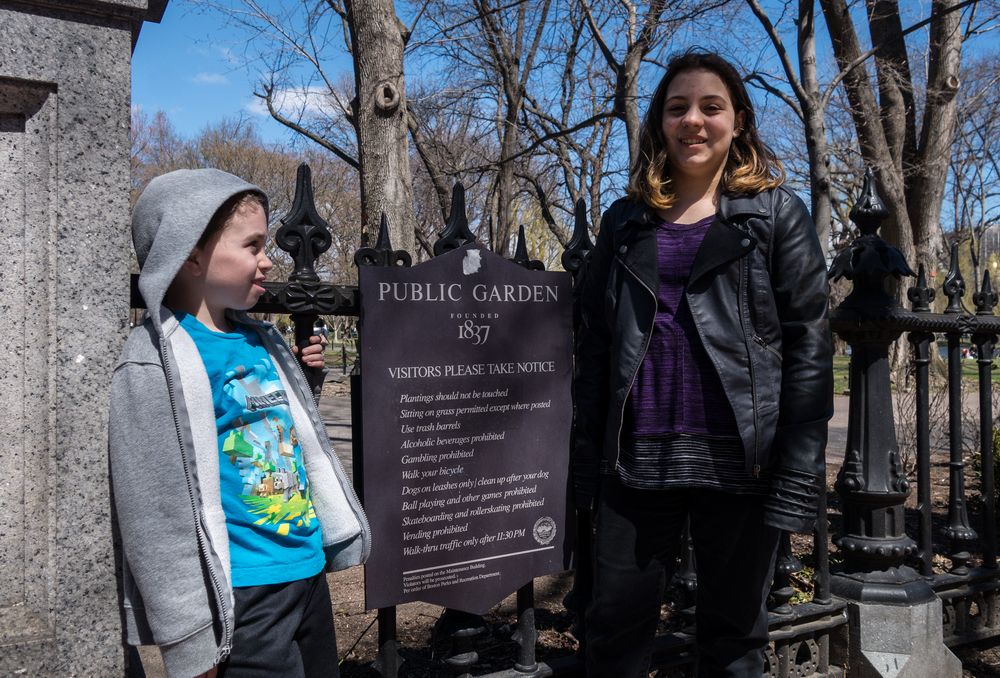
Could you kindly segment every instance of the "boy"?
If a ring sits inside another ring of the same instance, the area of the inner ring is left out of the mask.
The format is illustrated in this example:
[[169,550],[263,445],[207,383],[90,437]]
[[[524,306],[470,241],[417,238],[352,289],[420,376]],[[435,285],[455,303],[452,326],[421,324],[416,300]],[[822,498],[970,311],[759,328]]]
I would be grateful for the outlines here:
[[[256,303],[271,263],[263,251],[267,234],[266,199],[258,188],[222,171],[178,170],[154,179],[139,198],[133,213],[133,239],[141,269],[139,285],[149,312],[147,321],[130,335],[112,379],[110,447],[112,481],[124,552],[124,602],[128,641],[132,644],[158,644],[169,676],[337,676],[337,659],[330,599],[324,572],[363,563],[371,547],[366,517],[331,447],[304,377],[277,330],[242,313]],[[303,361],[313,365],[321,359],[316,345],[303,350]]]

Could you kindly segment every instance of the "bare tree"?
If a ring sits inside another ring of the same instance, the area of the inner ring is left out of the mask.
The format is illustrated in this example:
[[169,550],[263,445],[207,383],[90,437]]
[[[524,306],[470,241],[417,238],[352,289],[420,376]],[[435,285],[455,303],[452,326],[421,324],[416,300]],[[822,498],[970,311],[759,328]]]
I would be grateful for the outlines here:
[[[882,232],[911,261],[918,260],[935,266],[942,254],[940,212],[950,147],[955,131],[955,102],[962,43],[966,38],[986,29],[996,18],[975,19],[976,0],[934,0],[930,16],[920,19],[904,30],[898,0],[866,0],[865,5],[871,48],[862,47],[847,0],[819,0],[839,69],[821,86],[817,66],[814,0],[799,0],[796,21],[797,64],[793,63],[778,30],[759,0],[746,0],[749,7],[764,28],[778,56],[786,86],[765,73],[752,73],[749,81],[785,101],[801,121],[809,157],[810,189],[814,218],[821,236],[830,233],[835,221],[833,162],[826,115],[840,84],[845,92],[864,163],[875,167],[880,191],[892,214]],[[927,82],[922,84],[911,68],[907,37],[929,25],[929,37],[926,56]],[[874,61],[878,95],[866,67]],[[918,106],[916,95],[923,85],[923,97]],[[917,111],[922,113],[918,130]]]
[[[313,188],[319,214],[329,223],[333,244],[317,263],[317,270],[326,278],[346,283],[357,280],[352,256],[357,246],[356,216],[360,202],[356,173],[329,152],[319,148],[302,151],[281,145],[263,143],[253,123],[245,119],[224,120],[203,130],[197,137],[187,139],[176,133],[165,114],[158,112],[151,117],[133,113],[132,165],[133,201],[153,177],[175,169],[212,167],[233,173],[260,187],[269,197],[269,230],[273,232],[287,214],[293,201],[297,166],[305,160],[313,169]],[[275,262],[274,279],[282,279],[292,271],[292,262],[270,237],[267,247],[268,256]]]
[[[885,238],[897,246],[907,259],[936,267],[944,254],[940,216],[952,142],[955,135],[962,45],[966,37],[982,29],[975,16],[976,0],[932,0],[930,17],[904,30],[897,0],[866,0],[867,20],[873,48],[864,51],[845,0],[820,0],[845,90],[850,101],[855,128],[865,162],[875,167],[879,187],[891,215],[882,231]],[[918,129],[915,85],[905,36],[928,24],[927,78]],[[864,63],[873,56],[879,94],[878,98]]]
[[747,0],[748,5],[765,30],[779,58],[788,87],[792,93],[775,85],[771,79],[759,72],[749,74],[748,81],[777,96],[795,113],[803,127],[808,157],[809,181],[812,214],[823,249],[827,249],[833,224],[833,207],[829,161],[829,151],[825,126],[825,110],[833,88],[821,92],[817,64],[814,7],[814,0],[800,0],[798,7],[796,42],[797,63],[794,63],[776,27],[758,0]]
[[994,59],[985,56],[965,65],[962,77],[964,86],[959,96],[956,139],[951,151],[948,204],[956,233],[961,233],[969,238],[971,260],[973,265],[973,280],[977,286],[981,278],[980,267],[989,263],[985,259],[996,252],[988,252],[982,237],[987,228],[1000,221],[1000,166],[997,161],[1000,157],[1000,69]]
[[343,0],[346,12],[340,9],[338,0],[326,0],[346,20],[349,29],[354,67],[356,96],[352,104],[353,122],[357,131],[361,184],[363,232],[376,227],[382,213],[388,217],[395,247],[413,251],[414,227],[412,183],[408,153],[408,121],[403,62],[403,50],[409,31],[396,15],[393,0]]
[[[403,50],[409,31],[397,18],[392,0],[367,0],[361,4],[346,0],[320,0],[316,2],[265,3],[260,0],[195,0],[198,4],[223,13],[247,31],[249,58],[257,63],[261,75],[257,94],[273,119],[324,149],[357,171],[361,195],[361,233],[378,227],[381,213],[388,215],[394,246],[412,249],[414,221],[412,203],[412,184],[408,153],[407,111],[403,64]],[[347,92],[334,55],[349,54],[353,64],[354,86]]]

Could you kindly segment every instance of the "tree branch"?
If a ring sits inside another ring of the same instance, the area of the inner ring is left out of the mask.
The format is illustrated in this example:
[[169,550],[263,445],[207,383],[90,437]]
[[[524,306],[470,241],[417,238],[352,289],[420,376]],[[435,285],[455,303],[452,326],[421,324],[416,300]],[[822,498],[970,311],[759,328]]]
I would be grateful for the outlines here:
[[804,121],[804,115],[799,103],[786,93],[780,90],[766,81],[761,74],[757,72],[753,72],[743,79],[747,82],[763,89],[782,100],[789,106],[799,119]]
[[269,113],[274,120],[311,140],[331,152],[353,168],[359,170],[359,161],[336,145],[321,137],[299,124],[283,116],[273,105],[273,86],[265,86],[263,94],[255,91],[254,95],[264,100]]
[[[808,95],[802,87],[796,76],[791,60],[780,36],[766,13],[757,0],[747,0],[747,3],[764,28],[778,55],[790,84],[797,97],[802,104],[809,101]],[[798,111],[799,118],[803,118],[801,107]]]
[[601,52],[604,56],[609,66],[614,73],[618,74],[622,67],[620,63],[616,60],[613,53],[607,44],[593,16],[589,3],[585,0],[580,0],[580,4],[584,12],[591,33]]
[[501,158],[494,162],[483,165],[466,168],[463,171],[483,171],[506,163],[531,152],[546,142],[559,137],[570,134],[594,124],[606,118],[615,117],[614,111],[603,111],[588,118],[569,128],[556,131],[538,138],[526,147],[515,153],[507,157]]
[[[851,62],[846,65],[833,79],[821,97],[820,108],[825,108],[836,86],[855,69],[862,64],[887,45],[889,41],[881,41],[870,49],[862,53]],[[903,37],[924,27],[939,16],[963,9],[968,6],[976,4],[979,0],[965,0],[942,12],[930,16],[904,29],[899,37]]]

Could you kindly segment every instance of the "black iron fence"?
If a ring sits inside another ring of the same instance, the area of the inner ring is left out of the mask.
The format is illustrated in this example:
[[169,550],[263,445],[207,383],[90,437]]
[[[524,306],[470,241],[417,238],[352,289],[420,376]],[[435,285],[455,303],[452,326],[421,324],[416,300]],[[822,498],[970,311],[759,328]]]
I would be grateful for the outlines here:
[[[952,647],[1000,635],[994,478],[993,355],[1000,323],[993,310],[998,301],[987,270],[978,291],[971,295],[974,308],[971,312],[961,302],[967,288],[960,269],[957,243],[951,247],[951,265],[941,289],[948,302],[942,313],[931,312],[936,291],[928,287],[923,266],[915,275],[899,252],[877,237],[877,227],[888,214],[875,192],[869,170],[862,195],[851,216],[862,232],[849,248],[838,255],[831,267],[831,277],[851,279],[854,290],[832,314],[834,330],[851,344],[851,394],[848,439],[844,462],[835,486],[843,505],[843,530],[835,542],[845,561],[833,588],[850,596],[864,586],[877,597],[891,596],[892,590],[869,573],[912,568],[943,602],[945,643]],[[906,532],[906,502],[911,492],[911,480],[903,470],[895,433],[891,403],[889,346],[904,333],[910,346],[916,397],[916,457],[917,511],[916,541]],[[930,347],[940,335],[947,342],[948,450],[947,519],[936,531],[932,493],[930,429],[945,422],[930,420]],[[966,336],[976,348],[978,403],[978,479],[971,479],[963,453],[962,341]],[[904,309],[886,290],[886,280],[914,276],[917,283],[906,291],[911,310]],[[971,527],[969,513],[970,480],[978,487],[981,506],[981,534]],[[935,555],[944,556],[940,568],[934,568]]]
[[[944,640],[950,647],[1000,635],[1000,604],[995,521],[992,386],[993,353],[1000,321],[992,312],[998,301],[987,274],[972,299],[976,309],[967,312],[961,303],[965,289],[955,248],[943,291],[949,302],[943,314],[930,311],[935,292],[927,286],[923,268],[907,294],[912,309],[904,309],[887,290],[886,281],[914,275],[903,257],[876,234],[879,224],[887,215],[868,172],[862,196],[850,214],[861,234],[833,260],[829,276],[851,280],[853,292],[831,314],[833,330],[851,345],[851,390],[847,450],[834,487],[842,516],[827,512],[827,493],[820,493],[818,526],[809,545],[782,536],[770,601],[770,639],[766,671],[769,676],[840,676],[847,635],[847,600],[880,595],[890,600],[900,577],[912,576],[933,588],[945,610]],[[320,280],[315,271],[315,259],[330,246],[329,229],[314,207],[309,167],[299,167],[293,207],[276,233],[277,244],[294,260],[294,271],[286,282],[269,282],[254,312],[290,314],[297,344],[307,343],[319,315],[358,316],[359,289]],[[906,506],[912,482],[902,466],[894,427],[889,358],[890,345],[905,332],[912,349],[916,394],[917,539],[906,534]],[[935,533],[932,504],[929,393],[930,346],[940,334],[947,340],[950,457],[947,520]],[[982,534],[971,528],[967,506],[970,480],[962,452],[962,337],[969,337],[978,354],[980,494],[982,498]],[[675,580],[687,627],[656,638],[653,663],[666,675],[693,675],[694,628],[691,610],[697,585],[693,549],[684,548]],[[576,655],[548,663],[535,661],[534,587],[530,584],[517,592],[518,620],[514,635],[518,650],[508,669],[489,676],[580,675],[583,663]],[[478,660],[475,641],[483,631],[481,619],[447,610],[438,626],[449,629],[451,652],[441,660],[441,675],[471,675]],[[475,240],[466,215],[463,187],[458,183],[453,191],[450,216],[432,249],[436,256]],[[378,610],[378,670],[382,676],[397,676],[401,668],[394,607]],[[578,279],[592,246],[583,200],[577,204],[574,231],[560,262]],[[374,246],[364,246],[354,255],[357,266],[410,266],[410,254],[392,249],[384,217]],[[355,486],[362,488],[360,370],[356,364],[351,380]],[[541,269],[543,264],[528,259],[523,227],[518,233],[513,261],[528,268]],[[590,530],[588,516],[580,516],[579,550],[584,553]],[[306,370],[318,396],[326,370]],[[934,571],[935,546],[951,565],[944,571]],[[133,281],[133,308],[144,306]],[[842,526],[830,543],[830,519]],[[577,572],[578,589],[588,576],[585,568]],[[895,572],[896,580],[885,581],[884,572]]]

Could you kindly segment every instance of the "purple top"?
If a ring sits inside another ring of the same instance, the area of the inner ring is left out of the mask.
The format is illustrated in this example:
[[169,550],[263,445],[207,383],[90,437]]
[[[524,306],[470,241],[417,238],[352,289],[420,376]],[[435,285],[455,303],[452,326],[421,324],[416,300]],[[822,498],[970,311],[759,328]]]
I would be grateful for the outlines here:
[[635,438],[677,433],[718,436],[739,436],[736,421],[716,371],[702,344],[685,296],[685,291],[696,253],[715,215],[691,224],[662,223],[657,226],[659,285],[657,292],[657,311],[649,344],[627,401],[623,431]]

